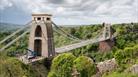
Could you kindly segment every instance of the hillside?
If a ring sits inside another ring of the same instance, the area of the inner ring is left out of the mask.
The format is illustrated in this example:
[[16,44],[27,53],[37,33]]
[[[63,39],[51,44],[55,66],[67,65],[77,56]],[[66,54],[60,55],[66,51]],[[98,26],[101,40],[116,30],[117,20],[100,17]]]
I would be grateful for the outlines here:
[[24,26],[16,24],[6,23],[0,22],[0,32],[3,32],[15,30]]
[[[138,64],[138,32],[137,34],[138,27],[138,23],[135,23],[133,27],[128,24],[127,25],[121,24],[115,24],[114,23],[113,28],[118,34],[115,40],[115,44],[113,48],[109,51],[105,53],[101,53],[99,50],[99,46],[98,48],[99,43],[94,43],[96,44],[88,45],[77,49],[73,49],[71,53],[66,53],[59,55],[54,58],[52,62],[51,69],[45,67],[49,64],[46,64],[44,60],[40,61],[35,64],[32,64],[26,65],[15,59],[16,54],[23,54],[27,51],[24,49],[28,47],[28,34],[23,38],[19,41],[18,41],[9,48],[1,53],[0,56],[0,67],[1,74],[0,72],[0,77],[47,77],[48,74],[48,77],[71,77],[72,75],[72,71],[73,73],[75,68],[79,74],[79,77],[91,77],[91,76],[96,74],[97,73],[96,66],[97,63],[101,62],[115,58],[118,66],[117,68],[111,71],[107,71],[101,75],[103,76],[101,77],[125,77],[123,76],[130,77],[137,77],[138,75],[138,74],[132,74],[130,71],[129,73],[125,72],[126,70],[136,64]],[[102,27],[101,25],[88,25],[86,26],[66,27],[61,27],[63,30],[81,39],[88,39],[92,38],[97,35],[100,31]],[[54,37],[55,47],[59,47],[73,43],[75,43],[75,41],[73,41],[67,38],[62,36],[54,31]],[[0,39],[4,38],[5,37],[11,33],[10,31],[8,32],[0,32]],[[3,29],[5,29],[9,26],[4,26],[7,27]]]

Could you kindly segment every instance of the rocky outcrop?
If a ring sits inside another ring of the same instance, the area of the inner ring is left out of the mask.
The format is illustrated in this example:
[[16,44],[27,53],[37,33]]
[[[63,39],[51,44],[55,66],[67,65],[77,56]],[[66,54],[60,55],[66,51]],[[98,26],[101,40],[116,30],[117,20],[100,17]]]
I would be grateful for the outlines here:
[[91,77],[102,77],[102,73],[103,75],[104,73],[112,71],[117,68],[118,65],[117,64],[115,60],[115,58],[108,60],[106,60],[102,62],[97,63],[97,73]]
[[110,60],[106,60],[97,64],[98,71],[102,74],[106,72],[109,72],[117,68],[117,64],[115,60],[115,58],[114,58]]
[[126,70],[125,72],[130,72],[134,74],[138,74],[138,64],[136,64]]

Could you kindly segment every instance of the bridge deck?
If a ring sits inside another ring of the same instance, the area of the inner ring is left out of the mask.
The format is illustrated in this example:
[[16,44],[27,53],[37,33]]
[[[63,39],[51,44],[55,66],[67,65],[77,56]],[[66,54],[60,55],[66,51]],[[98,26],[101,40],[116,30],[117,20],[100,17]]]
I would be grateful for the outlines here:
[[[73,44],[62,47],[58,48],[55,49],[56,53],[62,53],[67,52],[71,50],[85,46],[89,44],[91,44],[105,40],[106,39],[100,38],[94,38],[96,39],[91,39],[83,41],[82,41],[78,43]],[[108,39],[108,38],[107,37],[107,39]]]
[[[104,38],[94,38],[96,39],[91,39],[83,41],[82,41],[78,43],[73,44],[62,47],[58,48],[55,49],[56,53],[62,53],[67,52],[71,50],[85,46],[89,44],[90,44],[102,41],[110,38],[102,39]],[[29,59],[25,58],[25,55],[18,58],[18,59],[24,63],[27,64],[37,61],[44,59],[46,57],[37,57],[33,59],[27,60]]]

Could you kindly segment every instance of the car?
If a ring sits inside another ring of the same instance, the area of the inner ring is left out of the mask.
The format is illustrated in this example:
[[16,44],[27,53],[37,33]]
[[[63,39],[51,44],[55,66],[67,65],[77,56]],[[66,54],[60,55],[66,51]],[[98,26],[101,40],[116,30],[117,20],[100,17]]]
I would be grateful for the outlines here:
[[28,59],[34,59],[36,57],[32,55],[28,55],[27,58]]

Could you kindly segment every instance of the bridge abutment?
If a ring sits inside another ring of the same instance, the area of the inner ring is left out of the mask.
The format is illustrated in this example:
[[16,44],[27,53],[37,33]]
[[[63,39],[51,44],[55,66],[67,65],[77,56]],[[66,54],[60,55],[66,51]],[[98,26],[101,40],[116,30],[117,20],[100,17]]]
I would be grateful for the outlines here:
[[114,41],[109,39],[104,41],[99,42],[99,51],[101,52],[105,52],[109,51],[113,48],[114,44]]

